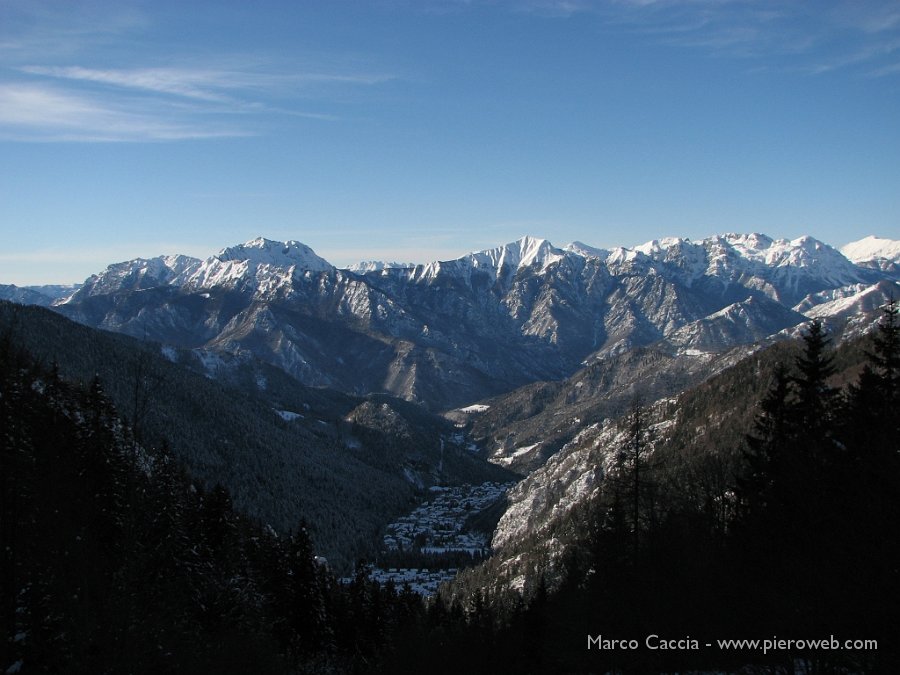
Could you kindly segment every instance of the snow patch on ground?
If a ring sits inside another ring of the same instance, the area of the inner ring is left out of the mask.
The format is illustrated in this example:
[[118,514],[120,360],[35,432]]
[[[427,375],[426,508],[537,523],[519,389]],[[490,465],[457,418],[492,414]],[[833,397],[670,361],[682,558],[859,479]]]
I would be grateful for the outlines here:
[[804,308],[803,313],[810,318],[819,318],[847,316],[860,314],[864,311],[873,311],[885,301],[883,289],[878,283],[867,287],[860,285],[852,286],[813,296],[808,296],[805,302],[811,304],[817,300],[822,300],[819,304]]
[[172,346],[168,345],[162,345],[160,350],[163,357],[173,363],[178,363],[178,355],[176,350]]
[[284,410],[275,410],[276,414],[280,416],[283,420],[288,421],[293,421],[297,419],[304,419],[304,416],[298,413],[290,411]]
[[509,466],[517,460],[532,453],[541,446],[540,442],[534,444],[515,448],[511,454],[504,456],[506,451],[503,447],[498,448],[494,453],[494,457],[489,461],[502,466]]
[[421,477],[416,474],[413,470],[408,467],[404,467],[403,471],[405,479],[410,483],[421,489],[424,487]]
[[205,350],[195,350],[194,352],[206,373],[206,377],[211,378],[215,378],[219,371],[225,367],[223,359],[217,354],[213,352]]

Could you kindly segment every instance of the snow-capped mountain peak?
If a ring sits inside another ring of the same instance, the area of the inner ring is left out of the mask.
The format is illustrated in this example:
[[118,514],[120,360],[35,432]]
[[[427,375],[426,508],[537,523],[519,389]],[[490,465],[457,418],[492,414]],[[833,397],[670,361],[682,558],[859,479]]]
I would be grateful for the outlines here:
[[815,287],[840,287],[864,281],[866,274],[834,248],[810,236],[803,236],[793,240],[771,238],[761,234],[727,234],[709,239],[702,242],[709,252],[710,268],[720,275],[730,270],[732,275],[748,275],[760,280],[765,286],[772,289],[771,295],[786,303],[797,302]]
[[[765,234],[753,232],[755,233],[725,233],[719,238],[739,250],[750,252],[756,252],[769,249],[777,241]],[[783,243],[787,240],[776,240],[779,242]]]
[[223,249],[209,260],[216,259],[221,262],[244,261],[256,265],[264,264],[283,268],[296,267],[303,270],[318,271],[326,271],[332,269],[332,265],[317,255],[311,248],[300,242],[293,240],[281,242],[259,237],[243,244]]
[[[568,376],[580,364],[597,362],[664,339],[680,350],[712,352],[755,341],[802,322],[814,307],[855,295],[874,284],[899,278],[891,271],[858,267],[834,249],[813,238],[776,239],[760,234],[725,234],[704,239],[661,238],[637,246],[604,251],[578,243],[561,250],[542,238],[528,237],[452,260],[362,275],[334,269],[302,243],[257,239],[227,248],[203,262],[174,258],[134,262],[116,283],[88,285],[96,290],[89,298],[77,295],[61,309],[69,316],[91,324],[177,344],[226,351],[246,349],[311,385],[385,390],[438,407],[474,401],[507,386]],[[867,310],[879,296],[867,293],[858,303],[833,305],[834,311]],[[112,267],[106,276],[111,283],[117,278]]]
[[841,269],[849,270],[853,265],[847,265],[849,261],[834,248],[806,234],[793,240],[781,239],[773,239],[764,234],[754,233],[746,235],[731,233],[717,238],[742,258],[772,267],[830,267],[836,270]]
[[[526,236],[514,243],[518,245],[519,258],[517,268],[529,267],[536,264],[540,265],[542,268],[559,260],[564,257],[564,252],[555,248],[548,240]],[[507,245],[508,250],[513,245]]]
[[502,246],[471,254],[467,257],[475,267],[493,269],[499,272],[504,267],[514,270],[539,265],[542,270],[551,264],[560,260],[565,256],[565,252],[556,248],[547,240],[530,236],[525,236],[515,241]]
[[176,283],[181,276],[190,274],[200,266],[201,260],[185,255],[169,255],[146,259],[142,258],[111,264],[103,272],[90,276],[80,288],[63,302],[77,302],[94,295],[104,295],[120,291],[134,291]]
[[846,244],[840,250],[843,255],[854,262],[863,262],[882,259],[900,263],[900,241],[888,239],[871,235],[857,241]]
[[495,248],[469,254],[464,259],[476,268],[499,271],[505,267],[512,270],[539,265],[543,269],[548,265],[561,259],[565,256],[565,252],[556,248],[547,240],[530,236],[525,236],[515,241]]
[[378,272],[389,269],[409,269],[417,267],[415,263],[390,262],[375,260],[363,261],[349,265],[345,270],[360,274],[365,274],[371,272]]
[[602,249],[591,246],[579,241],[574,241],[563,248],[565,251],[584,258],[606,259],[611,254],[609,250]]
[[455,260],[444,262],[433,262],[419,267],[411,274],[411,278],[430,280],[446,273],[468,277],[474,272],[485,273],[495,280],[503,278],[508,279],[521,269],[536,266],[541,273],[549,266],[565,258],[568,254],[564,250],[556,248],[547,240],[530,236],[524,236],[516,241],[490,249],[474,252]]
[[657,257],[661,254],[663,254],[673,247],[677,247],[688,241],[681,238],[669,237],[658,240],[654,239],[641,245],[635,246],[634,250],[651,257]]
[[332,265],[314,253],[311,248],[295,240],[280,242],[259,237],[246,243],[226,248],[202,263],[197,269],[182,280],[185,287],[192,289],[220,286],[232,287],[241,284],[249,283],[250,287],[262,290],[272,290],[288,283],[294,275],[308,272],[315,273],[334,270]]

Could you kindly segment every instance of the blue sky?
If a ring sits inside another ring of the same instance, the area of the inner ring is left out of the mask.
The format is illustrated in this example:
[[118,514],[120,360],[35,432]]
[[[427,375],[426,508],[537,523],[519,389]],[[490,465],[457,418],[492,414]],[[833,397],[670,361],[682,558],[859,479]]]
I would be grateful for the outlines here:
[[837,246],[870,234],[900,239],[900,2],[763,0],[308,0],[301,2],[172,2],[0,0],[0,284],[74,283],[118,260],[179,252],[202,256],[257,236],[302,240],[335,265],[371,258],[420,262],[450,258],[533,234],[563,245],[576,239],[601,248],[668,236],[702,237],[723,231],[757,231],[788,239],[808,233]]

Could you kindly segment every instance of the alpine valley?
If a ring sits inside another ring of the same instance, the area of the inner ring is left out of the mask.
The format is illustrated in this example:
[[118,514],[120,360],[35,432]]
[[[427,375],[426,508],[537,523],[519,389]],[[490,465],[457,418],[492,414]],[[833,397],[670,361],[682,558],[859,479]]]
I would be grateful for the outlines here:
[[[761,234],[724,234],[697,241],[675,237],[607,251],[577,241],[561,248],[533,236],[449,261],[409,264],[371,261],[340,270],[300,242],[257,239],[226,248],[204,261],[180,254],[118,262],[75,286],[0,287],[0,329],[6,350],[28,352],[27,365],[8,366],[9,389],[46,397],[52,381],[94,383],[112,403],[114,440],[152,482],[162,453],[183,469],[183,492],[226,496],[236,515],[262,529],[242,544],[245,553],[270,537],[292,547],[300,530],[321,563],[316,574],[341,576],[369,600],[320,589],[313,624],[332,637],[284,647],[278,629],[252,629],[272,640],[284,672],[413,671],[429,656],[397,649],[404,639],[466,647],[443,667],[474,671],[463,653],[474,643],[484,672],[512,671],[647,672],[685,662],[583,654],[584,628],[596,634],[583,598],[599,598],[624,628],[613,638],[643,641],[650,634],[689,640],[671,620],[690,600],[674,587],[708,575],[712,590],[733,570],[746,570],[766,555],[735,562],[732,536],[754,541],[771,516],[762,475],[775,469],[749,458],[756,444],[775,440],[772,392],[782,382],[782,402],[801,412],[811,346],[818,334],[829,355],[821,386],[829,420],[862,418],[868,377],[896,378],[897,345],[886,347],[900,294],[900,242],[869,237],[837,249],[810,236],[786,241]],[[341,620],[359,626],[380,601],[392,619],[374,635],[345,638]],[[679,536],[696,544],[698,560],[672,571],[650,566],[649,560],[668,560]],[[727,669],[756,662],[756,655],[710,655],[691,655],[693,668]],[[72,397],[42,402],[76,427],[91,416]],[[821,437],[846,449],[849,427],[835,422]],[[634,617],[662,598],[667,603],[657,626]],[[404,583],[430,598],[423,609],[393,588]],[[691,624],[705,639],[714,637],[715,616]],[[835,661],[841,672],[866,672],[869,661]],[[775,588],[767,604],[777,628],[781,610]],[[252,588],[266,598],[265,583],[244,569]],[[650,584],[639,596],[611,589],[620,578],[627,591]],[[805,629],[837,630],[810,620]],[[859,607],[848,601],[848,627]],[[713,590],[697,607],[717,603]],[[756,617],[739,626],[763,627]],[[882,573],[896,583],[896,567]]]

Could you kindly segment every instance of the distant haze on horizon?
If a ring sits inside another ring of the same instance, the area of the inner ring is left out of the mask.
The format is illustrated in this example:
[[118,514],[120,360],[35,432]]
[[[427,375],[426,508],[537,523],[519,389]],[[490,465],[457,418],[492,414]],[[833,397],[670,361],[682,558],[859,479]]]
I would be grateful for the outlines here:
[[202,258],[255,237],[301,241],[338,267],[371,259],[418,263],[455,258],[531,235],[561,247],[575,240],[600,248],[631,246],[666,237],[702,238],[727,232],[757,232],[790,240],[808,234],[837,248],[868,235],[900,240],[900,7],[895,1],[627,0],[377,0],[356,3],[264,1],[256,3],[95,0],[75,3],[0,0],[0,283],[27,285],[80,282],[114,262],[177,252]]

